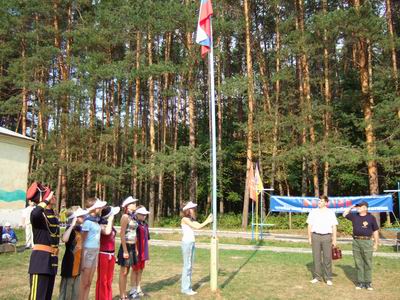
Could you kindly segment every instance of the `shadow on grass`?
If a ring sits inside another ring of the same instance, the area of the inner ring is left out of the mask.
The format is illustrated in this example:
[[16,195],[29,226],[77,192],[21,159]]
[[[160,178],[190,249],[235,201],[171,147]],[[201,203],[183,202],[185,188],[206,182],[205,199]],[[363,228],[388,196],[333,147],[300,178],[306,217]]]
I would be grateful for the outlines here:
[[[149,296],[148,293],[153,292],[159,291],[165,287],[173,285],[180,279],[180,275],[176,274],[178,275],[171,276],[171,277],[147,284],[143,287],[144,293],[145,291],[145,297]],[[117,295],[113,297],[113,300],[119,300],[121,296]]]
[[311,275],[310,277],[313,278],[314,274],[313,275],[314,263],[312,262],[310,262],[306,264],[306,266],[308,270]]
[[[311,275],[311,276],[309,277],[314,278],[314,263],[312,262],[310,262],[306,264],[306,266]],[[338,275],[332,271],[332,277],[337,277]]]
[[151,292],[159,291],[165,287],[174,285],[176,283],[180,280],[181,276],[180,274],[176,274],[176,275],[154,282],[147,284],[143,287],[143,289],[146,293]]
[[244,261],[237,270],[231,273],[231,275],[222,283],[221,288],[222,289],[224,289],[234,278],[241,270],[242,268],[246,266],[249,261],[254,257],[258,250],[256,249],[247,259],[245,262]]
[[345,274],[347,278],[355,284],[357,283],[357,273],[355,267],[353,267],[349,265],[338,265],[337,267],[341,268]]
[[195,290],[199,289],[203,284],[209,282],[210,280],[210,276],[208,276],[210,275],[206,276],[201,279],[193,285],[192,289]]

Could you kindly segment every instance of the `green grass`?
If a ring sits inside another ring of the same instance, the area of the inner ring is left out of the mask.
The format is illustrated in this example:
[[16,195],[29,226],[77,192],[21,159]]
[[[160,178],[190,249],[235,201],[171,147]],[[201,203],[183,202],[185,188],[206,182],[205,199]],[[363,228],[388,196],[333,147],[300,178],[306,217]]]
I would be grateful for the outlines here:
[[[353,299],[357,292],[358,298],[367,299],[398,299],[400,288],[398,284],[400,277],[400,264],[398,260],[385,258],[375,257],[373,262],[375,291],[371,292],[354,290],[355,271],[352,257],[348,256],[334,263],[334,286],[329,287],[322,283],[310,285],[312,261],[310,254],[293,254],[250,251],[228,251],[220,250],[219,255],[219,291],[215,294],[211,293],[209,287],[209,250],[197,249],[193,275],[193,287],[200,293],[192,299]],[[179,247],[166,248],[153,246],[150,250],[151,260],[146,267],[143,278],[143,288],[149,297],[155,299],[189,299],[180,295],[180,277],[182,265],[181,251]],[[27,271],[30,252],[26,251],[21,253],[0,255],[0,300],[14,300],[27,299],[29,291],[29,284]],[[115,300],[118,294],[118,266],[116,266],[113,285]],[[57,275],[53,299],[57,299],[60,279]],[[94,299],[94,290],[95,282],[93,282],[90,299]]]
[[[271,246],[279,247],[300,248],[310,248],[309,244],[305,242],[296,242],[282,241],[274,240],[266,238],[261,241],[253,241],[250,239],[238,238],[222,237],[218,238],[220,244],[231,244],[248,245]],[[158,234],[152,233],[151,236],[152,239],[165,240],[173,240],[180,241],[182,236],[181,233],[162,234]],[[378,250],[379,252],[383,252],[392,253],[396,252],[396,248],[393,246],[380,246]],[[196,242],[203,242],[207,243],[210,242],[210,237],[204,236],[196,236]],[[339,244],[339,247],[343,250],[352,250],[352,244]]]

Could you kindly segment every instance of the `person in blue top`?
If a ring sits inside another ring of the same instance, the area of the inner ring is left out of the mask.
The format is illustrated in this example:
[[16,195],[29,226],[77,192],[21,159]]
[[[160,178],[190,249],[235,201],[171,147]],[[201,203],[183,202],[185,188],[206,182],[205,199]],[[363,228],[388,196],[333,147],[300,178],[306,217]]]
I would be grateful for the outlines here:
[[14,231],[11,227],[11,224],[7,222],[6,222],[2,231],[2,241],[5,243],[9,243],[16,244],[18,239]]
[[90,286],[97,266],[100,243],[100,238],[101,228],[99,223],[101,211],[105,207],[107,203],[96,198],[88,198],[85,203],[85,207],[89,214],[86,218],[82,226],[82,232],[83,250],[81,264],[81,274],[80,291],[79,300],[85,300],[89,299]]

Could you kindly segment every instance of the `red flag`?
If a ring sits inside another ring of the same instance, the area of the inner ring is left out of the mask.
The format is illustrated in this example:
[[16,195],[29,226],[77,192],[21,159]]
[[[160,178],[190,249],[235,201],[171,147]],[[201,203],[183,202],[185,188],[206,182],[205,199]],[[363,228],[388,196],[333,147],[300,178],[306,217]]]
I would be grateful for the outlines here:
[[211,16],[213,15],[213,11],[212,7],[211,0],[201,0],[199,16],[196,35],[196,43],[201,44],[201,54],[203,59],[210,50],[211,45],[212,47],[212,40],[211,42],[212,37],[211,26]]

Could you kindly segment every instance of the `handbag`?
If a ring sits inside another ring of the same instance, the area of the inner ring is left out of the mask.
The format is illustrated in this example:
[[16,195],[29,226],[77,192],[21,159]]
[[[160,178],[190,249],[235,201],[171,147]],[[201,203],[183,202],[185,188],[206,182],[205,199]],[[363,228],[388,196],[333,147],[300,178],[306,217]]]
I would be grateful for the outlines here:
[[342,253],[341,249],[337,246],[333,246],[332,244],[332,258],[333,260],[337,260],[342,258]]

